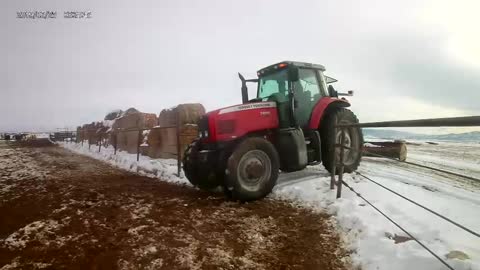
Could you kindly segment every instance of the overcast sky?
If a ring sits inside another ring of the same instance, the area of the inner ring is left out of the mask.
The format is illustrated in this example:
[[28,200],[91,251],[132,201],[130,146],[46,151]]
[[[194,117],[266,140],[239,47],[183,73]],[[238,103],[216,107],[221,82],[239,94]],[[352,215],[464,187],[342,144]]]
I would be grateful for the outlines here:
[[[480,115],[480,28],[480,1],[320,1],[259,1],[255,0],[219,1],[202,0],[198,1],[21,1],[0,1],[0,63],[0,130],[32,130],[71,127],[101,119],[111,110],[134,107],[142,111],[155,113],[180,103],[200,102],[209,110],[240,103],[241,99],[238,71],[253,77],[257,69],[284,60],[306,61],[326,65],[328,75],[338,79],[337,90],[355,90],[352,108],[362,122],[371,121]],[[17,19],[16,11],[57,11],[57,19]],[[63,19],[63,11],[92,11],[92,19]]]

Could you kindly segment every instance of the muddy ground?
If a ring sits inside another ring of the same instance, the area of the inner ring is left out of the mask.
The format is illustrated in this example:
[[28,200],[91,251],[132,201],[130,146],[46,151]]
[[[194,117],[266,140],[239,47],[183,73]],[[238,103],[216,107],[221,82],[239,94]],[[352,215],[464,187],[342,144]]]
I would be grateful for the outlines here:
[[227,201],[219,194],[206,193],[189,187],[172,184],[125,172],[95,160],[72,153],[62,148],[45,144],[26,144],[0,142],[0,269],[165,269],[346,269],[342,259],[347,253],[340,247],[339,238],[327,216],[292,206],[288,203],[269,199],[245,204]]

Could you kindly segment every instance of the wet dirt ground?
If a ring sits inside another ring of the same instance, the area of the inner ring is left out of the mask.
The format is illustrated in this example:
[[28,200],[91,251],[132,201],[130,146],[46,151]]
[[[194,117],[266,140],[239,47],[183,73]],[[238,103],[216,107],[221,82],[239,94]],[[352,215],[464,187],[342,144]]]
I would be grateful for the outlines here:
[[222,196],[125,172],[98,161],[72,153],[62,148],[44,143],[7,143],[0,140],[0,269],[346,269],[343,259],[346,254],[328,216],[292,206],[287,202],[268,199],[244,204],[226,201]]

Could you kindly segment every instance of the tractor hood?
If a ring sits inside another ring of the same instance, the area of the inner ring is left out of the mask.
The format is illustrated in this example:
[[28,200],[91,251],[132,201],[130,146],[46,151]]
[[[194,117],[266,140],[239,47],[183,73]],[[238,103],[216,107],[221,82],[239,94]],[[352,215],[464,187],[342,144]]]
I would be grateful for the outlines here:
[[243,111],[259,109],[270,108],[276,108],[277,106],[275,102],[254,102],[256,103],[252,103],[240,104],[231,106],[223,108],[213,111],[206,113],[209,114],[225,114]]
[[209,112],[203,117],[201,119],[199,125],[199,132],[200,138],[210,142],[234,140],[252,132],[278,128],[278,119],[277,106],[275,102],[256,102],[254,103],[241,104],[223,108]]

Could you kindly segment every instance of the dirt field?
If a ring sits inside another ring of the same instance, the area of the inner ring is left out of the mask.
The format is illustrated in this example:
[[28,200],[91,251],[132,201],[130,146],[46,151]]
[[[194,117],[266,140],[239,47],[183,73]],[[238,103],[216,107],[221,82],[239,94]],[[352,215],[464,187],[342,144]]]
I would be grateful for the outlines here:
[[128,173],[89,158],[77,155],[57,146],[8,144],[0,142],[0,269],[21,269],[60,268],[77,269],[345,269],[341,259],[346,253],[340,246],[338,236],[332,228],[327,216],[294,207],[284,202],[268,200],[245,204],[225,201],[221,196]]

